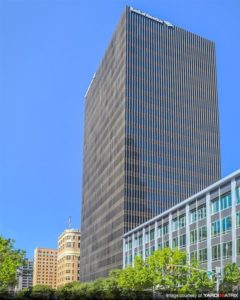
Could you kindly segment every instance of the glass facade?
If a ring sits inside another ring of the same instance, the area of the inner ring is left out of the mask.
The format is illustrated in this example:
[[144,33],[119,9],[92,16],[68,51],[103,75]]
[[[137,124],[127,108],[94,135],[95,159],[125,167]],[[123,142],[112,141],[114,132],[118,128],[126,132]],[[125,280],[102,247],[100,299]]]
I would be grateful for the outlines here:
[[[132,229],[185,199],[220,178],[219,134],[215,52],[214,43],[175,26],[170,26],[163,22],[159,22],[127,6],[115,31],[105,54],[85,96],[84,156],[81,228],[82,234],[81,249],[80,276],[82,281],[90,281],[107,275],[111,269],[122,267],[122,235]],[[178,230],[182,230],[186,220],[180,219]],[[173,225],[169,223],[169,228],[162,227],[163,234]]]
[[[220,178],[218,113],[217,106],[215,67],[215,51],[213,43],[176,27],[170,27],[153,20],[134,10],[127,14],[127,59],[126,104],[126,149],[125,206],[126,210],[125,219],[125,231],[129,230],[162,212]],[[204,59],[198,55],[199,51],[204,54]],[[208,143],[204,131],[208,131]],[[196,147],[195,140],[200,144]],[[181,66],[184,60],[184,67]]]
[[207,239],[207,227],[205,226],[201,227],[198,229],[199,236],[198,237],[198,241],[201,242]]
[[231,230],[232,226],[232,217],[230,216],[228,216],[224,218],[223,219],[214,221],[212,224],[212,236],[216,236],[222,233],[223,234],[227,231]]
[[184,214],[183,216],[178,217],[173,220],[172,225],[172,230],[175,231],[184,227],[185,227],[186,222],[186,218]]
[[179,248],[184,248],[186,245],[186,234],[184,234],[180,236],[179,241]]
[[190,223],[194,223],[203,219],[206,218],[206,205],[204,205],[202,206],[197,209],[192,210],[190,216]]
[[197,243],[198,239],[197,238],[197,229],[195,229],[191,231],[190,234],[190,244],[194,244]]
[[214,214],[218,212],[226,209],[231,207],[232,205],[232,199],[231,194],[227,194],[222,196],[221,197],[216,199],[217,200],[212,201],[212,214]]
[[221,258],[221,251],[220,244],[213,246],[212,249],[212,259],[213,261],[218,260]]
[[207,260],[207,248],[203,248],[205,249],[200,249],[199,252],[199,257],[198,258],[201,263],[208,261]]
[[236,226],[239,227],[240,227],[240,211],[236,213]]
[[239,204],[240,204],[240,188],[239,186],[236,190],[236,203]]

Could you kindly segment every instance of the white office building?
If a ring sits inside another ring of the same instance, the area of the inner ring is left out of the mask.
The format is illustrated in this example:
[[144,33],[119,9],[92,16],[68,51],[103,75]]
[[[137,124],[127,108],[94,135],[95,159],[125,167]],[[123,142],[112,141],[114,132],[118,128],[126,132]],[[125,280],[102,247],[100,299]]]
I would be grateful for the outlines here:
[[126,233],[123,237],[123,266],[132,265],[136,255],[140,255],[144,259],[150,255],[154,251],[165,247],[178,248],[186,251],[189,255],[189,259],[196,258],[200,261],[202,267],[210,271],[216,271],[216,267],[222,269],[227,262],[237,262],[240,267],[240,169],[187,199],[174,206],[161,214]]

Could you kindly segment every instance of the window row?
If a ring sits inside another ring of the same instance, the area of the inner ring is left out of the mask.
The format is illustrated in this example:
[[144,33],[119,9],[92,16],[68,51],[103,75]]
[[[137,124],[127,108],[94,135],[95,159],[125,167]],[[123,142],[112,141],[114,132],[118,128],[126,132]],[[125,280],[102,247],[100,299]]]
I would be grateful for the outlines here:
[[147,248],[145,250],[145,258],[146,258],[151,255],[152,255],[155,250],[155,246],[151,246],[153,247]]
[[236,227],[240,227],[240,212],[239,210],[236,214]]
[[[211,231],[212,237],[214,237],[223,233],[223,234],[228,231],[232,229],[232,223],[231,216],[228,216],[224,218],[223,219],[214,221],[211,226]],[[190,244],[194,244],[198,242],[201,242],[207,239],[207,227],[205,226],[200,227],[200,228],[190,231]],[[185,234],[181,236],[180,236],[178,241],[178,237],[174,238],[173,241],[173,248],[178,247],[178,243],[179,241],[179,247],[185,247],[186,241],[184,244],[181,240],[181,237],[185,236],[185,241],[186,239],[186,235]],[[145,243],[147,243],[154,240],[154,230],[149,231],[151,232],[146,233],[145,238]],[[135,239],[135,247],[142,246],[142,236],[139,236],[141,237]],[[128,242],[126,242],[125,247],[125,251],[131,250],[132,248],[132,242],[131,240]],[[237,227],[240,227],[240,212],[237,212],[236,219],[236,223]]]
[[187,216],[184,215],[180,216],[176,218],[172,221],[172,231],[175,231],[182,228],[186,226],[186,217]]
[[214,237],[222,233],[222,234],[230,230],[231,230],[232,226],[232,221],[231,216],[228,216],[224,218],[223,219],[214,221],[211,226],[211,231],[212,237]]
[[[232,229],[232,220],[231,215],[221,218],[211,223],[211,237],[215,237],[221,234],[223,234]],[[155,234],[155,229],[146,232],[144,242],[148,243],[155,240],[155,238],[163,237],[169,233],[169,224],[165,223],[164,225],[159,226],[157,230],[157,234]],[[190,233],[190,244],[192,244],[203,241],[207,239],[207,228],[208,227],[204,226],[197,229],[192,230]],[[172,222],[172,230],[173,232],[186,226],[186,219],[185,215],[175,218]],[[191,212],[191,220],[195,222],[200,219],[205,217],[206,213],[206,207],[203,206],[199,209]],[[143,235],[135,236],[134,243],[134,248],[142,246],[143,240]],[[132,250],[133,245],[131,240],[125,242],[125,251]],[[240,210],[236,214],[236,227],[240,227]],[[68,255],[66,258],[68,260],[72,258]],[[223,198],[226,199],[228,198]]]
[[169,232],[169,224],[167,223],[158,227],[158,237],[161,237],[167,235]]
[[206,262],[207,260],[207,248],[203,248],[205,249],[201,249],[198,251],[194,251],[190,252],[190,260],[198,260],[202,263]]
[[[232,241],[230,241],[220,244],[219,244],[212,246],[212,259],[213,261],[232,257]],[[207,248],[205,248],[198,251],[197,250],[190,252],[190,260],[198,259],[202,264],[203,263],[207,261]],[[173,241],[173,248],[178,247],[183,248],[186,244],[186,235],[183,235],[178,238],[174,238]],[[147,248],[145,250],[145,256],[146,258],[152,254],[155,250],[155,246],[151,246],[153,247]],[[132,254],[130,255],[126,255],[125,258],[125,265],[132,264],[133,259]],[[169,241],[166,241],[166,242],[158,244],[158,249],[163,249],[161,248],[169,247]],[[240,255],[240,238],[238,238],[237,241],[237,255]],[[135,253],[135,256],[141,256],[141,258],[143,254],[141,250],[141,252]]]
[[197,209],[192,210],[190,213],[190,224],[194,223],[205,218],[206,218],[206,205],[204,205],[202,206]]
[[178,237],[173,238],[172,244],[172,248],[178,248],[176,247],[182,248],[186,247],[186,234],[184,234]]
[[237,188],[236,189],[236,204],[240,204],[240,187],[239,187]]
[[146,232],[145,235],[145,243],[147,243],[154,240],[155,236],[155,230],[153,229],[151,230],[149,231],[151,232]]
[[134,243],[134,247],[137,247],[142,246],[142,234],[141,236],[135,237]]
[[190,244],[194,244],[198,242],[201,242],[207,239],[207,227],[205,226],[201,227],[199,229],[195,229],[190,232]]
[[211,202],[211,210],[212,214],[214,214],[218,212],[226,209],[231,207],[232,205],[232,198],[231,193],[230,193],[223,195],[219,198],[216,199]]
[[169,240],[165,241],[162,243],[163,242],[158,243],[158,249],[168,248],[169,246],[169,241],[167,241]]
[[222,258],[227,258],[232,256],[232,242],[228,242],[226,243],[220,244],[212,246],[212,260],[218,260]]

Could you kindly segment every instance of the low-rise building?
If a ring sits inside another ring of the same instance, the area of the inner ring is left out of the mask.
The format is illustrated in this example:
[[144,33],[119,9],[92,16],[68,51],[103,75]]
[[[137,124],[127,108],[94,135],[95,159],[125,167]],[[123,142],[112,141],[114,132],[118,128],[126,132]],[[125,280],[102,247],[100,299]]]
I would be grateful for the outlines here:
[[240,267],[240,169],[187,199],[174,206],[161,214],[126,233],[123,237],[123,266],[133,265],[135,255],[140,255],[144,259],[150,255],[154,251],[165,247],[178,248],[186,251],[189,255],[189,259],[196,258],[200,261],[202,267],[210,271],[215,271],[220,268],[222,270],[226,263],[231,262],[236,262]]
[[57,286],[63,285],[67,283],[80,280],[80,231],[77,229],[67,229],[58,237],[58,245],[57,268]]

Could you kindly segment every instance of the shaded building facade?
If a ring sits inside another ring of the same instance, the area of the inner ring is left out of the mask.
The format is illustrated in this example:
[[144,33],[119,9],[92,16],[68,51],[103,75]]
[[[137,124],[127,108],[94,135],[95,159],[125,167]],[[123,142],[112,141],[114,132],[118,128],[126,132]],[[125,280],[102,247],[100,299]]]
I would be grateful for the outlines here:
[[214,43],[162,20],[150,16],[127,6],[123,14],[101,63],[85,95],[85,116],[84,155],[81,242],[81,281],[90,281],[108,274],[109,270],[122,266],[122,234],[159,214],[216,181],[220,178],[220,161],[218,107]]

